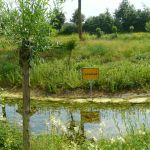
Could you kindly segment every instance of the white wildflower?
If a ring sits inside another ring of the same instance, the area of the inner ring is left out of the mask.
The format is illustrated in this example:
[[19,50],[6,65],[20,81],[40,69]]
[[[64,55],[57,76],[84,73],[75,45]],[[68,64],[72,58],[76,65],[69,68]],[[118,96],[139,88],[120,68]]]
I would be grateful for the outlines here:
[[93,137],[94,142],[97,142],[97,138],[95,137]]
[[115,141],[115,139],[111,138],[111,143],[112,145]]
[[61,128],[61,129],[63,133],[67,133],[67,128],[63,125]]
[[101,135],[103,132],[102,128],[99,128],[98,130]]
[[105,128],[106,126],[107,125],[103,122],[101,122],[100,125],[101,128]]
[[79,126],[75,127],[74,128],[75,133],[78,133],[79,131]]
[[122,137],[118,137],[117,139],[123,143],[125,143],[125,139]]

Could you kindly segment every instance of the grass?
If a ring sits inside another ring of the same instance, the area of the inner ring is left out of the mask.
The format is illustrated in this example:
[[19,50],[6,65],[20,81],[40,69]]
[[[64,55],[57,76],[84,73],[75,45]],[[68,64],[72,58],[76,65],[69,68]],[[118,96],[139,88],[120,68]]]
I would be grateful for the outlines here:
[[[31,88],[38,88],[48,92],[55,93],[60,92],[65,90],[86,89],[88,88],[88,82],[82,80],[80,71],[82,67],[98,67],[100,70],[100,76],[99,80],[94,82],[94,89],[101,91],[114,93],[119,92],[125,90],[142,90],[146,91],[150,90],[150,45],[149,43],[150,37],[149,33],[133,33],[131,34],[119,34],[117,39],[112,39],[112,35],[104,35],[101,39],[97,39],[95,36],[91,36],[87,34],[84,35],[85,41],[81,42],[78,39],[77,35],[66,36],[62,36],[54,37],[51,41],[56,44],[57,43],[58,47],[54,49],[50,49],[45,52],[38,53],[38,57],[32,62],[31,77]],[[21,76],[20,69],[18,63],[18,55],[16,50],[15,50],[17,46],[15,44],[11,49],[10,45],[6,46],[8,41],[2,37],[0,45],[4,45],[0,47],[0,86],[11,87],[21,87]],[[65,43],[71,39],[76,39],[77,45],[73,51],[72,51],[70,64],[68,68],[69,52],[62,47],[63,43]]]
[[[150,132],[148,131],[143,128],[140,129],[134,132],[131,132],[124,136],[119,136],[115,138],[111,138],[105,139],[106,138],[99,139],[93,138],[93,140],[90,140],[86,139],[82,141],[82,137],[77,137],[79,138],[74,140],[66,135],[59,135],[55,134],[51,135],[41,135],[35,136],[37,135],[32,135],[30,139],[31,146],[31,150],[36,150],[37,148],[40,150],[60,150],[58,149],[65,150],[89,150],[87,149],[94,150],[98,149],[105,150],[110,150],[114,149],[118,150],[122,149],[126,150],[131,149],[150,149]],[[22,148],[22,135],[20,131],[16,130],[16,128],[12,128],[8,123],[4,122],[0,122],[0,149],[3,150],[21,150]],[[80,140],[80,145],[79,143]]]

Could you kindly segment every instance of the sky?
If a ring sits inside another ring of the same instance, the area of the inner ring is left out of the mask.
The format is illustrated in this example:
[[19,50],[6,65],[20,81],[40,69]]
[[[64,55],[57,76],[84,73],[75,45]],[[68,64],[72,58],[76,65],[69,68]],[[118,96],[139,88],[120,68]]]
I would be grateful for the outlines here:
[[[111,13],[113,13],[116,8],[118,8],[119,4],[123,1],[121,0],[81,0],[82,2],[82,12],[85,16],[87,18],[91,16],[96,16],[100,14],[101,13],[105,12],[107,8],[108,8]],[[65,13],[65,15],[67,19],[66,21],[70,21],[70,19],[72,16],[72,14],[78,6],[78,0],[66,0],[66,1],[63,5],[63,10]],[[138,9],[142,9],[144,5],[145,5],[150,8],[150,0],[129,0],[130,4],[132,4]]]

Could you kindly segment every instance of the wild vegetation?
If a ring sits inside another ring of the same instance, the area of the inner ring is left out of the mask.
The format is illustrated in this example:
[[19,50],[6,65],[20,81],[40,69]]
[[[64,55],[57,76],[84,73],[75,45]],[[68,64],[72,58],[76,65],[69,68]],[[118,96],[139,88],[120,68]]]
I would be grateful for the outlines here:
[[[150,147],[150,133],[149,131],[144,129],[145,128],[141,128],[141,129],[134,131],[129,134],[124,136],[120,136],[112,138],[107,138],[109,139],[104,138],[98,139],[94,138],[90,140],[91,139],[85,139],[81,136],[77,137],[79,138],[74,137],[70,138],[67,134],[58,135],[57,132],[53,133],[54,134],[40,135],[32,135],[31,140],[31,150],[36,150],[38,146],[38,149],[49,150],[54,150],[58,149],[65,150],[70,150],[70,149],[74,150],[81,149],[79,150],[84,150],[88,149],[93,150],[98,149],[107,150],[118,149],[116,150],[123,149],[149,149]],[[10,126],[8,123],[0,121],[0,149],[11,150],[21,150],[22,148],[22,144],[23,144],[21,139],[22,135],[21,132],[14,127]]]
[[[130,34],[118,34],[118,38],[114,38],[114,34],[107,35],[103,35],[101,39],[97,39],[95,36],[91,36],[87,34],[83,34],[86,41],[80,42],[78,40],[77,35],[67,36],[56,36],[50,41],[53,45],[53,47],[46,51],[38,53],[38,57],[32,61],[31,66],[32,66],[31,73],[31,88],[38,88],[52,93],[53,92],[57,93],[59,91],[79,89],[88,89],[88,82],[82,80],[80,70],[84,67],[98,67],[100,70],[100,76],[99,80],[94,82],[94,89],[101,91],[110,92],[118,92],[118,91],[138,89],[146,91],[150,89],[150,68],[149,64],[150,60],[149,42],[150,36],[148,33],[136,33]],[[21,87],[21,78],[20,69],[18,65],[18,53],[14,44],[11,48],[11,41],[7,41],[4,37],[1,38],[0,65],[0,85],[4,87]],[[70,50],[67,50],[66,46],[69,39],[74,39],[76,42],[76,47],[72,51],[70,56]]]
[[[114,139],[88,140],[84,140],[80,137],[76,140],[68,138],[68,135],[46,135],[32,136],[31,141],[29,138],[29,120],[28,116],[30,112],[30,88],[37,89],[51,93],[63,93],[66,91],[80,89],[86,90],[89,86],[87,81],[83,81],[81,75],[81,69],[85,67],[96,67],[100,69],[100,78],[93,82],[93,89],[102,92],[113,93],[122,91],[137,90],[146,92],[150,90],[150,47],[149,43],[150,37],[149,33],[150,29],[150,9],[145,7],[141,10],[136,10],[127,0],[123,0],[115,13],[114,17],[110,14],[108,10],[98,16],[88,18],[84,22],[84,15],[81,14],[81,0],[79,0],[79,8],[75,12],[71,21],[74,23],[65,23],[65,17],[61,7],[63,0],[56,0],[54,9],[48,9],[48,0],[40,0],[36,1],[24,0],[18,0],[15,8],[6,5],[4,0],[0,0],[0,83],[0,87],[15,88],[20,88],[23,84],[23,141],[19,139],[22,135],[21,132],[4,122],[0,122],[0,149],[22,149],[26,150],[30,149],[30,140],[31,142],[31,149],[45,149],[100,149],[130,149],[150,149],[150,133],[144,129],[134,132],[132,132],[125,136]],[[80,42],[75,33],[79,31]],[[82,21],[84,33],[82,37]],[[63,34],[72,34],[67,36]],[[78,143],[79,139],[82,143]],[[142,31],[141,34],[137,32]]]

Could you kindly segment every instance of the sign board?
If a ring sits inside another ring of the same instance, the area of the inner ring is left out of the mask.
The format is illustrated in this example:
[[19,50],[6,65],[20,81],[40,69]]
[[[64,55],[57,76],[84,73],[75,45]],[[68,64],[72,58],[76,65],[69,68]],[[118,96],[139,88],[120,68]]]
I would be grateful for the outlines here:
[[100,121],[100,116],[99,112],[96,111],[92,112],[85,112],[81,111],[81,121],[84,123],[99,123]]
[[87,80],[97,80],[99,77],[99,68],[82,68],[82,79]]

